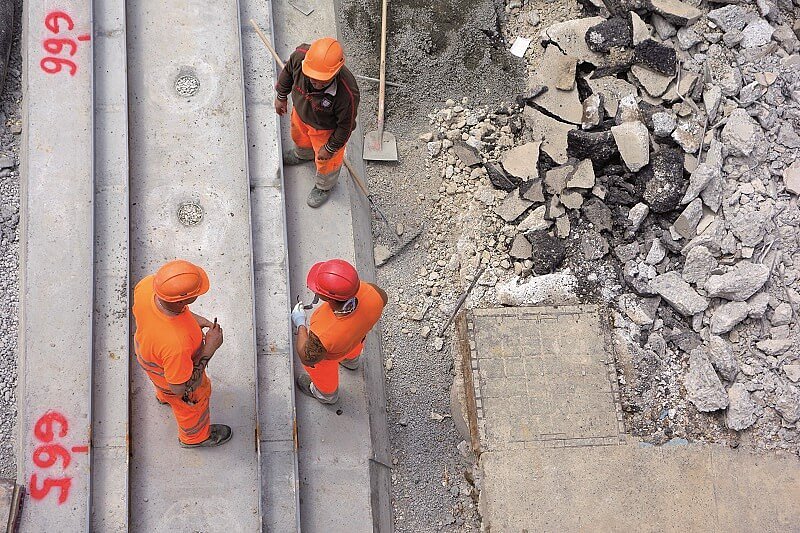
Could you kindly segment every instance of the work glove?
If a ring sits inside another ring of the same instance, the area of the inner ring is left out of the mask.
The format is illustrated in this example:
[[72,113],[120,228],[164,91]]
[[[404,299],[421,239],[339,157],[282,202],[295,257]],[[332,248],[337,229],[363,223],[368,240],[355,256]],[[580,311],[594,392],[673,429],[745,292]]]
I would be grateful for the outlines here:
[[290,317],[295,334],[300,326],[307,326],[307,319],[304,307],[302,302],[298,302],[292,310]]

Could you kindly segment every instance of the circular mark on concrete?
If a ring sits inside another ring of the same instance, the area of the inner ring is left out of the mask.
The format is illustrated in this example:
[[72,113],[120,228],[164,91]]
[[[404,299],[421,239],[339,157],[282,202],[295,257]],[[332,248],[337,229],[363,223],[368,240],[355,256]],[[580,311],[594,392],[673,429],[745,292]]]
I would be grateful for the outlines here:
[[188,227],[194,226],[198,224],[202,221],[204,213],[202,206],[194,201],[190,201],[179,204],[177,215],[180,222],[184,225]]
[[180,96],[188,98],[194,96],[199,92],[200,86],[200,80],[193,74],[182,74],[175,80],[175,90]]

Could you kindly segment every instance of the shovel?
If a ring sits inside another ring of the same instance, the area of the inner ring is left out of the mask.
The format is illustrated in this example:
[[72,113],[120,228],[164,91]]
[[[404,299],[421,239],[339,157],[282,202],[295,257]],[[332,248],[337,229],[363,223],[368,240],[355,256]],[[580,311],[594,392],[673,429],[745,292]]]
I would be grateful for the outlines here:
[[363,149],[363,159],[379,161],[397,161],[398,157],[396,139],[394,135],[384,130],[385,85],[386,49],[387,18],[388,12],[388,0],[382,0],[381,41],[380,58],[379,94],[377,120],[377,131],[366,132]]

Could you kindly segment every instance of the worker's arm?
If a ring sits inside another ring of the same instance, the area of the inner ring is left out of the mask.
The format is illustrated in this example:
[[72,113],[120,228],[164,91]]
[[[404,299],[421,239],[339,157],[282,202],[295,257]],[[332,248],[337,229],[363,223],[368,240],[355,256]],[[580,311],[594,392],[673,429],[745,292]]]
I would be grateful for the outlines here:
[[339,86],[337,91],[341,91],[342,96],[336,99],[334,111],[335,111],[337,120],[337,127],[331,135],[323,148],[331,154],[336,152],[345,146],[352,132],[356,126],[356,115],[360,99],[360,95],[356,85],[343,76],[339,77]]
[[366,283],[371,287],[376,290],[382,299],[385,307],[388,303],[388,295],[383,289],[376,285],[371,283],[365,282]]
[[219,324],[212,324],[205,336],[205,341],[201,346],[199,350],[199,357],[193,356],[193,360],[194,364],[191,376],[185,383],[176,385],[169,384],[171,392],[180,397],[192,392],[201,384],[203,374],[210,360],[223,342],[223,330]]
[[302,325],[297,329],[295,344],[295,350],[302,363],[306,366],[312,367],[324,358],[327,352],[318,337],[314,334],[309,332],[306,326]]
[[213,323],[204,317],[195,313],[191,312],[192,315],[198,324],[200,328],[211,328],[213,325]]
[[274,103],[276,114],[283,116],[288,110],[288,96],[291,92],[294,82],[294,78],[293,74],[297,66],[297,62],[302,60],[299,53],[295,52],[290,56],[289,60],[278,75],[278,80],[275,86],[276,96]]

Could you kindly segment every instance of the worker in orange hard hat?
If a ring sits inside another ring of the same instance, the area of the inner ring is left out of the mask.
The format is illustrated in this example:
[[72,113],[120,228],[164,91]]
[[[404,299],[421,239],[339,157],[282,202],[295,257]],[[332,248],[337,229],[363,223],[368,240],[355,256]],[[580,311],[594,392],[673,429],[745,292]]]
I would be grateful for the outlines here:
[[223,343],[223,332],[220,325],[190,311],[188,306],[209,289],[209,278],[201,267],[184,260],[175,260],[166,263],[153,275],[145,277],[135,286],[133,312],[136,324],[135,349],[137,360],[154,384],[157,401],[171,407],[177,423],[180,446],[187,448],[219,446],[231,439],[232,431],[228,425],[210,424],[209,402],[211,393],[211,385],[205,370],[209,361]]
[[307,275],[307,287],[325,302],[312,313],[309,323],[302,301],[292,310],[291,319],[295,336],[295,348],[306,372],[297,377],[297,385],[302,392],[326,404],[332,404],[338,401],[339,364],[352,371],[360,367],[360,357],[366,336],[378,321],[388,300],[387,294],[378,286],[360,280],[357,272],[351,264],[339,258],[314,264]]
[[276,86],[277,95],[274,103],[277,114],[284,115],[288,108],[288,95],[292,93],[291,134],[296,148],[284,155],[284,165],[292,165],[314,160],[316,165],[315,185],[307,199],[308,206],[317,208],[326,201],[336,183],[343,162],[345,145],[356,126],[356,115],[360,97],[355,78],[346,66],[343,50],[339,42],[332,38],[326,37],[314,41],[311,45],[303,44],[294,51],[280,73]]

